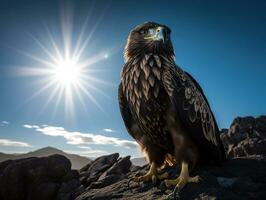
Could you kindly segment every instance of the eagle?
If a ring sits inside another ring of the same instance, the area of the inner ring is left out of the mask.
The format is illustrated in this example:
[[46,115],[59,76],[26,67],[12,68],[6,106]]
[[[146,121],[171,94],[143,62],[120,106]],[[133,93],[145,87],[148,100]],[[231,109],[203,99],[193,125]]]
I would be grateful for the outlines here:
[[[190,176],[190,172],[196,166],[200,166],[208,164],[221,164],[226,158],[224,149],[219,136],[219,130],[213,113],[201,87],[193,77],[175,64],[175,55],[170,36],[171,30],[168,26],[152,22],[146,22],[136,27],[130,32],[124,52],[125,63],[121,73],[121,80],[118,90],[118,95],[120,111],[126,128],[128,132],[137,142],[145,154],[151,169],[146,174],[133,179],[138,182],[147,181],[153,181],[165,179],[164,182],[167,187],[175,186],[175,189],[181,190],[188,183],[197,183],[202,179],[198,176]],[[168,165],[172,166],[178,164],[182,170],[176,179],[170,179],[168,173],[160,174],[158,170]]]

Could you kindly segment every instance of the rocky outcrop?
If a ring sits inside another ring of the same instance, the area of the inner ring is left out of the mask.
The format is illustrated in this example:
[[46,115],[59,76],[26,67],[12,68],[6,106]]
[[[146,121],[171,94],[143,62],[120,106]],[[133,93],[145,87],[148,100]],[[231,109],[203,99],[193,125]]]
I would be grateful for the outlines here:
[[53,155],[48,157],[36,158],[35,157],[15,160],[10,160],[0,163],[0,200],[5,200],[69,200],[73,199],[80,194],[80,186],[79,175],[77,171],[71,169],[71,164],[69,160],[65,157],[60,155]]
[[[247,158],[238,158],[230,160],[224,163],[224,165],[220,167],[208,166],[204,168],[194,171],[194,174],[199,174],[203,180],[197,184],[189,184],[179,194],[181,200],[213,200],[218,199],[225,200],[242,199],[240,200],[257,199],[266,199],[266,159],[262,157],[254,156]],[[121,179],[101,185],[95,188],[90,187],[86,188],[84,192],[74,200],[109,200],[113,199],[130,200],[165,200],[172,199],[171,194],[174,188],[167,188],[160,182],[154,185],[154,184],[150,182],[138,184],[133,182],[128,187],[128,181],[133,177],[147,173],[148,165],[141,167],[132,166],[127,174],[121,174]],[[178,174],[179,170],[178,168],[168,168],[164,170],[170,172],[172,179]]]
[[[171,194],[174,188],[166,188],[163,182],[158,181],[154,184],[150,182],[139,184],[132,182],[128,185],[128,182],[134,177],[145,174],[149,169],[148,164],[141,167],[132,165],[129,156],[120,158],[118,153],[113,154],[100,157],[85,166],[79,171],[71,170],[70,161],[63,156],[56,155],[42,158],[32,158],[6,161],[0,164],[0,200],[71,200],[109,200],[113,199],[130,200],[164,200],[172,199]],[[228,160],[220,167],[212,166],[205,166],[194,170],[191,175],[199,175],[202,179],[200,183],[187,185],[179,194],[181,200],[227,200],[238,199],[245,200],[266,199],[266,146],[265,142],[266,128],[266,117],[262,116],[257,118],[251,117],[239,117],[235,119],[229,129],[221,129],[221,137],[227,153]],[[178,166],[164,168],[161,173],[166,171],[170,174],[170,178],[175,178],[179,173],[180,170]]]
[[[265,141],[266,129],[266,117],[262,116],[257,118],[251,117],[236,118],[233,122],[229,129],[222,129],[221,137],[228,155],[228,159],[221,167],[209,166],[202,168],[196,169],[193,173],[201,176],[202,180],[199,184],[188,184],[180,193],[180,199],[189,200],[213,200],[217,199],[226,200],[239,199],[243,200],[256,199],[266,199],[266,145]],[[122,166],[118,163],[124,159],[119,159],[117,154],[101,157],[84,168],[80,174],[82,182],[85,187],[85,191],[74,200],[107,200],[111,199],[144,200],[161,200],[172,199],[171,194],[174,188],[166,188],[163,183],[158,181],[155,185],[150,182],[138,184],[132,182],[128,188],[128,181],[132,178],[144,174],[148,171],[149,167],[146,165],[142,167],[134,166],[129,167],[130,165],[128,161],[123,161],[127,165],[119,169]],[[179,167],[163,169],[170,173],[173,179],[179,172]],[[99,166],[103,166],[104,170],[95,170],[94,165]],[[97,178],[91,179],[91,174],[97,174]],[[85,180],[89,180],[89,184]]]
[[235,119],[228,130],[223,130],[221,136],[224,145],[227,152],[228,158],[232,158],[239,157],[255,155],[262,155],[266,156],[266,116],[261,116],[257,118],[251,117],[239,117]]
[[87,189],[96,188],[100,188],[114,183],[127,177],[126,176],[126,175],[130,170],[131,165],[130,156],[125,157],[123,158],[119,158],[119,154],[117,152],[116,154],[106,155],[108,156],[103,156],[98,158],[93,162],[87,165],[80,170],[80,177],[81,182]]

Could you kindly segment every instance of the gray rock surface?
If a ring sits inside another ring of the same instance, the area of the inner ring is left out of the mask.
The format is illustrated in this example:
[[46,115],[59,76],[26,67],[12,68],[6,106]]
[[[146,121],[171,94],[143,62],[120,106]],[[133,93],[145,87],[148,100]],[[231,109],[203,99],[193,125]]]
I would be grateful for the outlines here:
[[221,138],[227,152],[228,158],[232,158],[239,157],[255,155],[261,155],[266,156],[266,116],[261,116],[256,118],[248,116],[250,117],[237,117],[233,122],[228,130],[223,130],[221,134]]
[[79,175],[77,171],[71,170],[71,164],[69,160],[65,157],[60,155],[52,155],[52,156],[40,158],[28,158],[15,160],[11,160],[0,163],[0,200],[5,200],[71,200],[80,194],[75,192],[80,186]]
[[[145,174],[149,169],[148,165],[140,166],[133,166],[129,156],[120,158],[118,153],[100,157],[88,164],[78,171],[71,170],[71,165],[68,159],[63,156],[56,155],[42,158],[31,158],[15,160],[11,160],[0,163],[0,200],[87,200],[109,200],[113,199],[128,200],[162,200],[171,199],[171,194],[174,188],[166,188],[163,183],[159,181],[155,184],[150,182],[138,184],[132,181],[128,187],[128,181],[134,177]],[[239,117],[235,119],[229,129],[221,129],[221,137],[227,153],[228,160],[219,167],[213,166],[205,166],[194,170],[191,175],[201,175],[202,181],[197,184],[190,183],[179,193],[180,199],[189,200],[227,200],[238,199],[245,200],[266,199],[266,141],[265,137],[266,133],[266,116],[261,116],[257,118],[251,117]],[[160,172],[168,171],[173,179],[179,174],[179,169],[177,165],[175,168],[167,167]]]
[[[220,167],[208,166],[204,168],[195,170],[192,174],[198,174],[204,180],[197,184],[188,184],[180,193],[181,199],[189,200],[193,199],[197,200],[204,199],[217,199],[226,200],[239,199],[243,200],[254,199],[266,199],[266,158],[261,156],[249,156],[251,157],[237,158],[227,161]],[[145,174],[148,170],[148,166],[138,167],[132,166],[130,171],[125,174],[121,174],[122,179],[111,182],[103,179],[107,183],[95,188],[88,188],[74,200],[105,200],[118,199],[137,200],[135,199],[144,200],[152,200],[156,199],[163,200],[171,199],[171,193],[174,188],[163,188],[161,183],[159,182],[155,185],[149,182],[138,185],[137,183],[131,183],[129,188],[128,183],[129,179],[137,175]],[[178,174],[178,168],[173,169],[168,167],[167,171],[174,177]]]
[[102,174],[104,172],[112,166],[117,160],[119,156],[119,154],[117,153],[109,155],[100,157],[91,163],[90,163],[81,169],[80,172],[81,182],[84,187],[89,187],[93,182],[97,181]]

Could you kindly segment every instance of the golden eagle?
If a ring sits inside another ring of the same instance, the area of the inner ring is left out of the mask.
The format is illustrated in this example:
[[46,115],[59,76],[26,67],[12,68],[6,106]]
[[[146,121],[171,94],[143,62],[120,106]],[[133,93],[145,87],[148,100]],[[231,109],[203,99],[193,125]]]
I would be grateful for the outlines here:
[[219,135],[219,130],[215,119],[208,102],[201,88],[194,78],[189,74],[176,65],[174,52],[170,37],[171,30],[167,26],[152,22],[147,22],[136,27],[130,32],[124,53],[125,63],[121,73],[121,81],[118,92],[120,109],[125,125],[129,133],[133,137],[146,153],[148,161],[150,165],[150,169],[146,175],[134,178],[137,181],[146,181],[167,178],[168,174],[159,174],[157,169],[167,163],[171,165],[175,163],[181,165],[181,173],[176,179],[170,180],[165,180],[166,186],[175,185],[177,189],[182,189],[188,182],[199,182],[200,176],[189,177],[189,166],[192,170],[196,165],[202,164],[213,163],[218,164],[225,160],[225,153]]

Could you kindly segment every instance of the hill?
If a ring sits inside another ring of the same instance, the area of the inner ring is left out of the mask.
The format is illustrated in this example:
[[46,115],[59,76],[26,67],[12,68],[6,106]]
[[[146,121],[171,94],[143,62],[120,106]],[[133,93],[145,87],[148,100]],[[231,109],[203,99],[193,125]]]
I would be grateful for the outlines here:
[[74,154],[70,154],[58,149],[51,147],[44,147],[46,148],[37,149],[39,150],[29,152],[25,154],[12,154],[0,153],[0,162],[6,161],[7,160],[11,160],[24,158],[35,157],[44,157],[56,154],[65,156],[67,158],[71,161],[72,167],[72,169],[79,169],[85,165],[91,162],[92,160],[86,157],[84,157]]
[[144,157],[139,157],[137,158],[132,158],[131,161],[133,165],[138,166],[143,166],[147,164],[147,162]]

